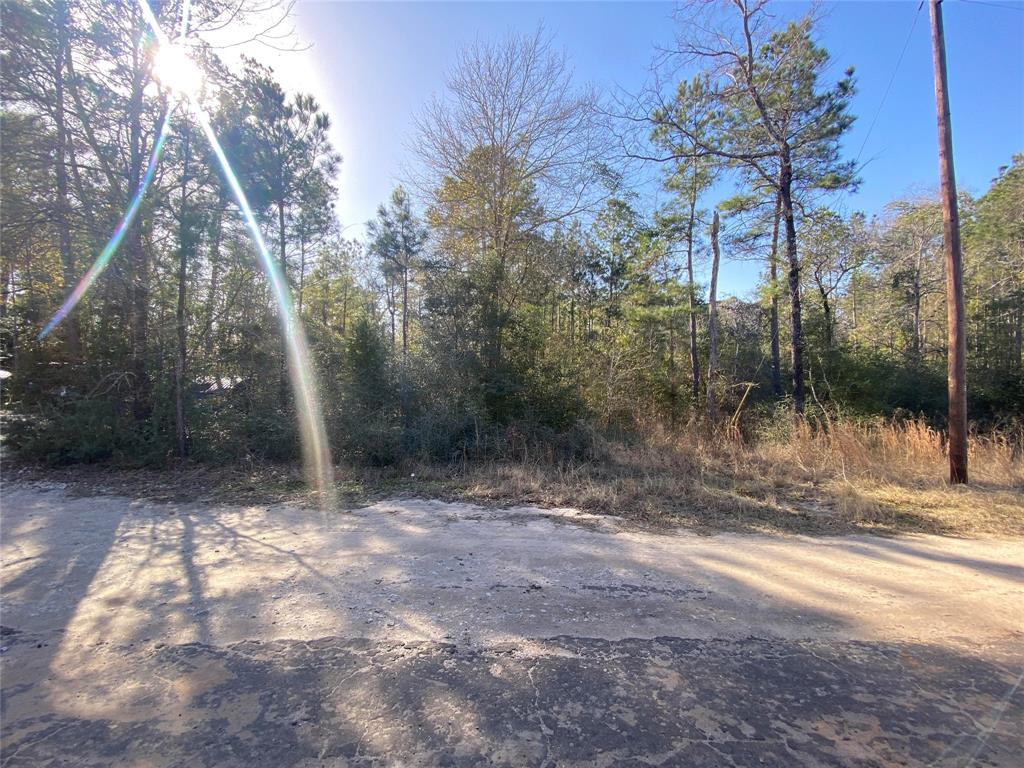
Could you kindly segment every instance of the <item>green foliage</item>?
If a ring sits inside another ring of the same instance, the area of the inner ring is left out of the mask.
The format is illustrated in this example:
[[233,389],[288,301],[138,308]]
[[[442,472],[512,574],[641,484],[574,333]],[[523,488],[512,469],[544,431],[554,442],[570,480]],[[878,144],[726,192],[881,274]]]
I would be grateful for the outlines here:
[[[447,97],[427,110],[420,150],[429,180],[418,198],[399,186],[369,225],[367,243],[344,239],[333,209],[340,159],[327,140],[329,121],[311,95],[286,93],[269,68],[247,59],[235,74],[200,44],[198,53],[210,84],[207,105],[288,280],[311,345],[334,457],[380,467],[412,460],[463,462],[495,458],[585,462],[595,457],[602,436],[685,428],[702,413],[708,351],[706,287],[698,284],[707,258],[707,208],[728,214],[723,259],[773,260],[755,299],[720,299],[718,409],[742,434],[784,441],[794,436],[790,394],[772,395],[769,319],[776,303],[780,347],[794,346],[794,299],[803,303],[802,347],[814,414],[920,415],[940,427],[945,413],[945,311],[939,206],[931,199],[896,200],[879,218],[840,214],[817,195],[851,187],[855,168],[840,155],[854,84],[850,71],[832,82],[828,52],[816,43],[810,18],[776,28],[760,16],[752,57],[728,52],[648,112],[652,150],[666,161],[662,207],[650,212],[595,140],[593,95],[573,90],[565,63],[542,39],[517,37],[505,46],[475,46],[467,55]],[[179,381],[187,451],[195,461],[296,460],[300,452],[275,303],[225,182],[214,171],[185,115],[175,124],[139,225],[75,313],[77,346],[67,325],[41,343],[34,337],[90,262],[124,209],[134,171],[145,164],[164,105],[151,79],[140,25],[111,19],[98,4],[74,4],[69,20],[54,16],[60,5],[14,2],[4,11],[2,124],[0,365],[14,375],[4,382],[3,403],[18,412],[7,430],[12,450],[48,464],[107,461],[158,465],[175,459]],[[1024,413],[1024,156],[1016,156],[978,200],[962,199],[971,417],[982,426],[1012,421]],[[790,225],[781,209],[781,169],[792,171]],[[178,380],[178,306],[182,308],[185,365]],[[59,157],[66,167],[66,206],[56,194]],[[725,200],[715,199],[724,180],[737,183]],[[772,232],[784,232],[772,254]],[[796,267],[794,293],[785,278]]]
[[353,337],[347,348],[345,374],[352,404],[364,414],[369,415],[381,411],[388,402],[388,394],[392,391],[386,346],[379,330],[367,318],[360,318],[355,325]]
[[12,448],[25,457],[56,466],[78,463],[92,463],[111,460],[132,465],[160,464],[164,457],[159,445],[131,417],[123,402],[107,399],[74,399],[67,402],[23,414],[21,418],[10,421],[8,437]]
[[847,350],[835,356],[832,365],[830,399],[838,405],[861,415],[888,414],[900,413],[914,415],[923,415],[934,420],[940,419],[946,408],[946,390],[945,371],[933,365],[910,366],[903,361],[876,353],[858,353]]

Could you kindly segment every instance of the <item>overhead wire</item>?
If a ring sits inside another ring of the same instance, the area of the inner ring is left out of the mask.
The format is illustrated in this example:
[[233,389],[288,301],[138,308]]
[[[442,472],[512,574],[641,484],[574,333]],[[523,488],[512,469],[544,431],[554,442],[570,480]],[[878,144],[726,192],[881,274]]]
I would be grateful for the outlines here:
[[924,0],[921,0],[914,15],[911,26],[888,83],[878,107],[872,119],[867,132],[855,159],[855,165],[858,163],[885,104],[888,96],[891,90],[914,33],[919,16],[924,4]]
[[980,5],[1007,10],[1022,12],[1024,12],[1024,3],[1016,5],[1012,5],[1000,3],[990,2],[986,0],[960,0],[958,1],[971,4]]

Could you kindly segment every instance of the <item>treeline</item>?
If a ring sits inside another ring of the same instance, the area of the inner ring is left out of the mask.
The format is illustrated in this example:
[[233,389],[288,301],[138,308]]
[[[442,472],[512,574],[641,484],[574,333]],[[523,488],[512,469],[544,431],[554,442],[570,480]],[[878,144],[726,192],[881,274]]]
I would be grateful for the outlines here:
[[[328,140],[329,120],[311,95],[284,93],[271,70],[250,59],[233,72],[206,46],[192,47],[206,79],[201,95],[288,281],[310,341],[333,450],[349,459],[385,465],[409,457],[446,461],[492,456],[585,457],[595,431],[625,435],[656,423],[678,430],[697,423],[735,435],[793,410],[826,425],[837,415],[920,414],[941,424],[945,407],[945,321],[941,210],[932,198],[895,201],[878,217],[842,213],[842,192],[857,184],[857,167],[842,152],[855,85],[852,70],[834,82],[811,17],[777,27],[761,4],[699,3],[681,10],[676,60],[696,65],[696,77],[617,101],[575,85],[570,65],[542,32],[467,47],[448,77],[448,89],[418,112],[416,173],[383,204],[362,242],[344,239],[332,207],[343,162]],[[8,430],[20,451],[55,462],[117,459],[158,463],[180,454],[204,460],[293,457],[299,448],[275,305],[234,200],[186,106],[177,105],[152,188],[107,269],[72,314],[41,343],[35,337],[103,247],[138,188],[171,101],[151,74],[153,47],[135,5],[70,0],[5,3],[3,12],[2,291],[0,330],[5,405],[18,412]],[[986,427],[1024,413],[1024,156],[1016,156],[979,199],[963,198],[971,416]],[[714,275],[728,259],[756,260],[764,266],[760,290],[750,301],[716,296]],[[661,166],[664,204],[652,211],[629,186],[636,163]],[[195,26],[213,28],[246,13],[246,4],[197,4]],[[172,25],[178,4],[170,2],[159,11]]]

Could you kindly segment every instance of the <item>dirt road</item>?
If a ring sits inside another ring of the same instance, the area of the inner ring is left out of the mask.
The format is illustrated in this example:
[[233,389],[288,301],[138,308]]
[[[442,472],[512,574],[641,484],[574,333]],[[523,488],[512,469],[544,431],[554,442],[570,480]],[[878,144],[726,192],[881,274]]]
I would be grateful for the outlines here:
[[289,506],[243,507],[146,503],[113,496],[74,498],[60,488],[9,484],[2,495],[2,612],[3,766],[397,766],[856,765],[1019,766],[1024,743],[1024,541],[931,538],[712,536],[636,529],[616,520],[563,510],[495,509],[399,499],[352,512],[327,514]]

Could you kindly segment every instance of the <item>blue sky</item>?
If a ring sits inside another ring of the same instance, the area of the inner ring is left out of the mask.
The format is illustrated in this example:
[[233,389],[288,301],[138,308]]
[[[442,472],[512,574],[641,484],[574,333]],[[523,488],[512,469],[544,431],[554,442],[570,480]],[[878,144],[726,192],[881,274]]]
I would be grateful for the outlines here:
[[[673,4],[656,2],[460,3],[406,2],[368,3],[301,1],[296,8],[297,36],[312,48],[271,59],[287,87],[312,91],[332,116],[334,142],[343,154],[338,209],[343,224],[356,224],[346,234],[355,235],[401,176],[414,114],[431,94],[443,90],[445,73],[461,46],[477,38],[499,38],[510,30],[533,31],[541,22],[568,55],[578,80],[603,88],[639,89],[645,82],[656,46],[670,44],[674,36]],[[927,5],[918,13],[918,2],[851,1],[826,3],[827,14],[818,36],[833,56],[837,77],[848,64],[856,67],[858,87],[852,110],[859,118],[846,141],[847,155],[866,161],[861,188],[843,204],[849,210],[877,211],[898,196],[930,191],[937,186],[936,134]],[[960,0],[945,0],[944,7],[957,177],[961,188],[980,194],[1013,153],[1024,151],[1024,1],[990,0],[1007,8]],[[735,261],[724,266],[721,281],[725,293],[746,294],[756,282],[758,266]],[[879,105],[917,14],[907,51],[881,111]],[[778,15],[799,15],[805,3],[778,3]],[[877,120],[868,137],[869,125],[877,113]],[[268,52],[251,51],[264,60]]]

